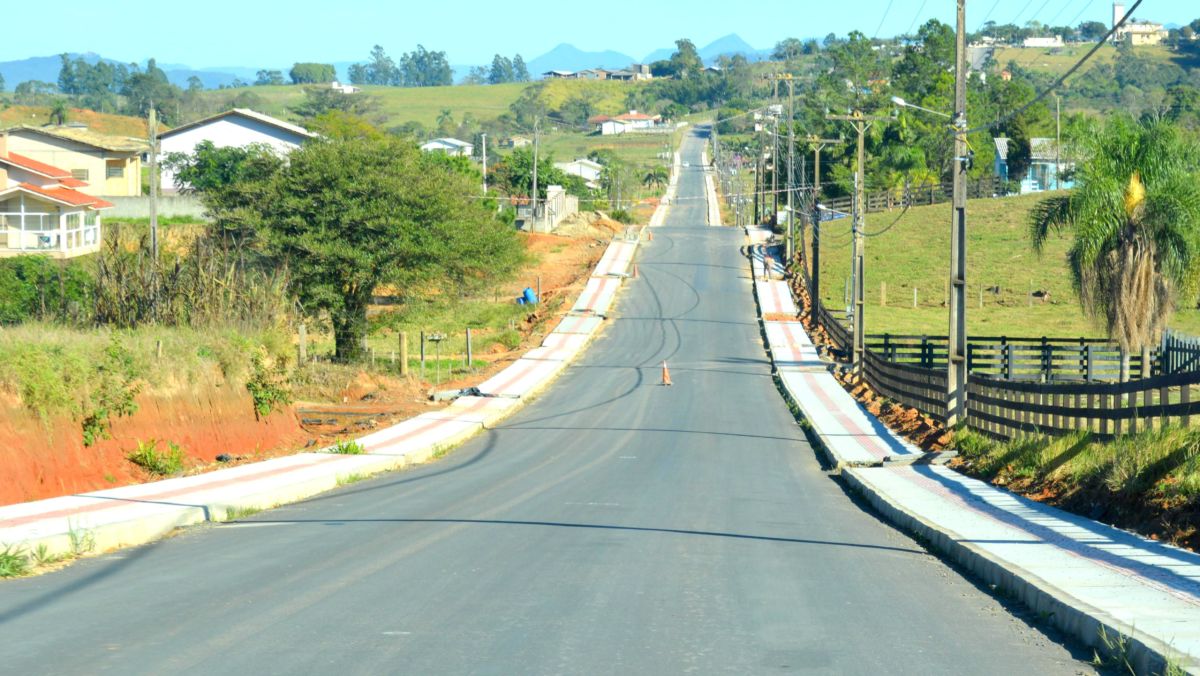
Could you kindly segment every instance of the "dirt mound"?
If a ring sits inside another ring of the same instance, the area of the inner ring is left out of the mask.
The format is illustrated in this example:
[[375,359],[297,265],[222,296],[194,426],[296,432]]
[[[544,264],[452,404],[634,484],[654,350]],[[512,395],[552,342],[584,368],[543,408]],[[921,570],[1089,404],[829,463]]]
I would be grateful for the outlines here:
[[601,212],[579,212],[564,219],[554,231],[556,235],[571,237],[591,237],[610,240],[613,235],[624,231],[626,226],[610,218]]

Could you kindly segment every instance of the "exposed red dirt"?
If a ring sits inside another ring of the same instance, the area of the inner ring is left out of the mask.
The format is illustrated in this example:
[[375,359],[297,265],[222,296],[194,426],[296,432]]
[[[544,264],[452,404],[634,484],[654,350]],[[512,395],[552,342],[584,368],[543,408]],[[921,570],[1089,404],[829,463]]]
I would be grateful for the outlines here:
[[[154,440],[177,443],[187,455],[187,473],[197,473],[324,446],[336,438],[359,435],[447,405],[430,402],[431,383],[412,377],[406,379],[375,373],[349,371],[345,379],[322,388],[322,400],[304,402],[256,421],[250,397],[243,387],[227,385],[218,378],[170,393],[145,393],[138,398],[139,410],[135,415],[113,421],[112,438],[85,449],[78,421],[63,417],[44,423],[24,408],[17,397],[0,391],[0,464],[5,478],[0,484],[0,505],[129,485],[156,479],[125,458],[139,443]],[[512,351],[499,343],[482,343],[479,357],[489,364],[469,377],[438,384],[439,391],[477,386],[539,343],[556,324],[551,308],[561,299],[567,302],[582,290],[590,271],[606,249],[608,239],[562,237],[554,235],[522,234],[527,249],[539,259],[501,293],[515,298],[525,286],[535,286],[540,275],[543,300],[517,327],[523,338],[520,347]],[[217,463],[217,455],[230,455],[231,461]]]

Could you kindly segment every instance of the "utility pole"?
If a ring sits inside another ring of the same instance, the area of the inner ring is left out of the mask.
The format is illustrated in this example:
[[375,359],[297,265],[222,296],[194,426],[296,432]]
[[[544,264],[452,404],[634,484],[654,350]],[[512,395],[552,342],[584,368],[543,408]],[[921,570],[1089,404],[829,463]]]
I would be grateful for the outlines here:
[[482,181],[483,194],[486,195],[488,191],[487,172],[487,133],[481,133],[482,153],[482,167],[483,183]]
[[778,147],[778,138],[779,114],[777,114],[779,103],[779,79],[777,75],[774,79],[773,96],[773,105],[771,111],[772,124],[771,167],[772,211],[770,219],[771,226],[777,226],[777,220],[779,208],[778,175],[778,160],[779,156]]
[[531,209],[531,214],[532,222],[531,231],[536,231],[538,220],[538,203],[539,199],[538,178],[539,144],[540,138],[539,117],[535,115],[534,120],[534,144],[533,157],[532,180]]
[[788,86],[789,117],[788,124],[788,162],[787,185],[788,239],[788,259],[790,263],[796,255],[795,236],[794,194],[795,188],[794,170],[795,158],[795,135],[794,98],[794,81],[789,73],[786,78]]
[[810,292],[815,321],[815,307],[820,301],[820,242],[821,216],[819,203],[821,192],[820,157],[821,152],[827,144],[841,142],[837,139],[821,139],[815,136],[808,136],[808,142],[813,145],[814,155],[814,172],[812,209],[813,231],[811,265],[811,287]]
[[148,116],[148,124],[150,141],[149,212],[151,243],[151,260],[157,262],[158,258],[158,229],[157,206],[159,176],[158,163],[159,149],[158,145],[157,112],[151,101]]
[[1056,160],[1055,189],[1060,191],[1061,187],[1061,98],[1056,94],[1056,144],[1055,148]]
[[857,162],[853,225],[852,277],[853,281],[852,316],[853,341],[852,362],[854,372],[861,377],[865,348],[865,285],[864,266],[865,238],[864,234],[866,205],[865,200],[865,135],[872,122],[885,121],[891,118],[879,116],[867,116],[857,110],[851,115],[827,115],[826,119],[852,122],[857,134]]
[[951,233],[949,345],[947,384],[947,405],[946,426],[951,429],[966,419],[966,404],[968,375],[966,354],[967,350],[966,298],[967,290],[966,222],[967,194],[966,173],[968,169],[967,156],[968,150],[966,134],[967,127],[966,108],[967,97],[966,28],[965,0],[957,0],[957,13],[955,109],[954,120],[955,131],[953,175],[953,204]]

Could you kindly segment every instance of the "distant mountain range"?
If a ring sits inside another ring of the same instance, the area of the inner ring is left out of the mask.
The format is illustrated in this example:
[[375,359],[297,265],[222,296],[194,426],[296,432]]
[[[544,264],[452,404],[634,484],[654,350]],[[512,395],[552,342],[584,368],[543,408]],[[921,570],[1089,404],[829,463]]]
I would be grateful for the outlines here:
[[[620,69],[635,63],[650,63],[669,58],[675,51],[674,47],[654,50],[639,60],[626,54],[610,50],[598,51],[585,51],[564,42],[547,53],[527,61],[528,69],[535,78],[550,70],[567,70],[574,71],[592,68]],[[235,66],[194,68],[185,64],[158,63],[159,67],[165,72],[172,83],[185,88],[192,76],[198,77],[206,88],[213,89],[231,84],[236,80],[253,83],[259,69],[278,69],[286,75],[291,66]],[[7,90],[11,91],[19,83],[30,80],[38,80],[53,83],[57,82],[61,61],[58,54],[4,62],[0,62],[0,74],[4,79]],[[758,50],[735,34],[730,34],[698,49],[701,58],[709,65],[721,57],[742,54],[752,61],[766,59],[771,50]],[[93,64],[103,60],[115,64],[120,62],[90,53],[69,53],[71,59],[80,58]],[[333,63],[340,77],[345,77],[350,66],[358,61],[342,61]],[[472,65],[453,65],[455,81],[465,78]]]

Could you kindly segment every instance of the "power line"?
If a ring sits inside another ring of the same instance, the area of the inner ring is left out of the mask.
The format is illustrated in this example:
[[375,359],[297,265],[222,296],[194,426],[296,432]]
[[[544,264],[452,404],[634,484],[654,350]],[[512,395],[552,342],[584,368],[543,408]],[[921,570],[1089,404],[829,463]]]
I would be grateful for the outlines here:
[[1069,25],[1073,26],[1077,25],[1078,20],[1090,9],[1091,4],[1091,0],[1084,0],[1083,6],[1073,19],[1071,21]]
[[923,0],[917,11],[914,16],[914,17],[907,32],[910,36],[914,28],[927,4],[927,0]]
[[996,0],[987,13],[984,18],[980,23],[976,30],[977,33],[988,21],[1001,2],[1003,0]]
[[1049,4],[1050,0],[1045,0],[1036,12],[1030,17],[1029,22],[1037,21],[1037,19]]
[[[1121,20],[1075,64],[1052,84],[1041,92],[1031,100],[1015,111],[994,122],[993,126],[1002,125],[1023,113],[1061,87],[1064,83],[1101,49],[1116,32],[1125,25],[1145,0],[1137,0]],[[986,131],[990,127],[979,127],[963,131],[964,135]]]
[[1036,0],[1028,0],[1024,6],[1014,17],[1011,23],[1014,25],[1020,26],[1019,19],[1032,4]]
[[894,0],[889,0],[888,4],[885,9],[880,22],[872,38],[873,39],[877,38],[879,33],[887,19],[894,3]]

